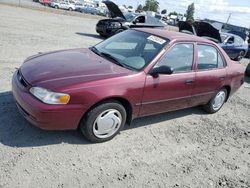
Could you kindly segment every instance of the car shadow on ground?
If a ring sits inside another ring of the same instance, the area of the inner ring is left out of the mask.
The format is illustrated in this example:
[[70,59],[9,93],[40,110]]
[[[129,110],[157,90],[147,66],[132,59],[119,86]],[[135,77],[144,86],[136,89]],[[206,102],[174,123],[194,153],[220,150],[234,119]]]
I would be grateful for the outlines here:
[[194,114],[202,115],[207,114],[207,113],[203,111],[200,107],[194,107],[192,108],[183,109],[179,110],[165,113],[157,114],[159,115],[154,115],[138,118],[134,120],[133,121],[130,126],[126,126],[124,130],[137,128],[140,127],[147,126],[149,125],[158,123],[175,119],[182,117],[187,116]]
[[[63,143],[74,144],[92,144],[85,140],[80,132],[81,131],[48,131],[42,130],[33,126],[25,120],[19,112],[17,108],[11,92],[6,92],[0,93],[0,143],[7,146],[14,147],[35,147],[49,145],[59,144]],[[135,119],[130,126],[126,125],[124,131],[135,128],[144,126],[181,117],[193,114],[203,114],[203,111],[198,108],[191,108],[187,109],[147,117]]]
[[77,35],[85,36],[88,37],[100,39],[104,39],[104,38],[97,34],[85,33],[80,32],[76,32]]

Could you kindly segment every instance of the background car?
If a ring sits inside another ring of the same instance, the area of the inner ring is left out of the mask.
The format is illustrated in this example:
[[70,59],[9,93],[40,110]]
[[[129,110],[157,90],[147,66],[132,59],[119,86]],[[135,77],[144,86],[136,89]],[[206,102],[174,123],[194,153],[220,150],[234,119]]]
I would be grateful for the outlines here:
[[60,0],[51,0],[50,5],[51,7],[55,8],[59,8]]
[[100,13],[99,9],[93,6],[87,5],[84,6],[79,9],[80,12],[88,14],[99,15]]
[[248,45],[248,48],[247,53],[245,57],[250,58],[250,45]]
[[210,24],[211,23],[201,21],[197,22],[194,22],[192,25],[187,22],[180,21],[178,27],[179,25],[179,32],[181,32],[198,36],[206,38],[215,42],[219,44],[225,51],[229,56],[231,59],[236,60],[240,60],[246,55],[248,48],[247,42],[242,39],[241,36],[235,34],[229,33],[221,33],[214,27]]
[[165,25],[156,18],[151,16],[147,16],[142,14],[134,13],[125,13],[123,14],[117,5],[110,1],[105,1],[102,3],[106,4],[110,14],[111,19],[104,19],[99,21],[96,25],[96,32],[101,36],[105,37],[109,37],[115,34],[125,30],[129,28],[142,27],[162,27],[162,29]]
[[51,2],[51,0],[39,0],[39,3],[43,4],[45,6],[49,6]]
[[239,36],[234,34],[228,33],[221,33],[222,43],[220,44],[221,46],[226,52],[230,57],[232,59],[237,60],[241,60],[247,54],[248,50],[248,44]]
[[57,1],[53,3],[51,3],[51,6],[57,9],[60,8],[58,9],[63,9],[71,11],[75,10],[75,1],[67,0],[63,0],[65,1]]
[[44,53],[27,58],[21,67],[14,73],[12,83],[12,91],[18,108],[26,119],[38,127],[44,129],[55,130],[80,129],[85,137],[92,142],[103,142],[111,139],[121,131],[127,121],[129,125],[134,118],[202,105],[208,113],[214,113],[220,110],[229,97],[243,84],[245,67],[237,62],[231,61],[224,51],[214,42],[198,37],[175,32],[169,32],[162,29],[138,28],[124,31],[88,49],[75,49]]
[[85,5],[83,3],[77,2],[75,4],[75,11],[77,11],[81,12],[81,9],[85,7]]

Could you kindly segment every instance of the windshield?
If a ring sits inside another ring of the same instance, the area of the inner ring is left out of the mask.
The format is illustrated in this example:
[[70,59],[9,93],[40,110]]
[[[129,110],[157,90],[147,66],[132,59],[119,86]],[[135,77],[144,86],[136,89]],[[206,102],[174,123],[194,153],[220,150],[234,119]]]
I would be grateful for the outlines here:
[[90,49],[97,54],[104,57],[121,66],[132,69],[138,71],[143,69],[147,65],[151,62],[151,61],[161,50],[169,41],[168,39],[164,39],[160,37],[148,33],[132,30],[126,30],[126,31],[119,33],[108,39],[98,44],[94,48]]
[[221,34],[221,39],[223,43],[226,39],[227,39],[228,35],[224,34]]
[[132,20],[134,19],[136,15],[131,13],[125,13],[124,16],[128,22],[134,21]]

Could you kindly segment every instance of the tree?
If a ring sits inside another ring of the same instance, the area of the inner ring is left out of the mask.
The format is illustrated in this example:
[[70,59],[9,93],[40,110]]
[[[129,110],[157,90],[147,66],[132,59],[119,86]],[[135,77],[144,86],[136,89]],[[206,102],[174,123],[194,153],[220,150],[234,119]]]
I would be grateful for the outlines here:
[[143,6],[140,4],[139,4],[136,10],[136,12],[142,12],[143,10]]
[[186,12],[186,21],[191,24],[194,22],[194,16],[193,18],[195,10],[194,3],[193,3],[189,5]]
[[145,2],[145,6],[143,8],[144,11],[149,11],[158,12],[159,6],[159,2],[156,0],[146,0]]
[[133,6],[129,5],[128,8],[129,9],[133,9]]

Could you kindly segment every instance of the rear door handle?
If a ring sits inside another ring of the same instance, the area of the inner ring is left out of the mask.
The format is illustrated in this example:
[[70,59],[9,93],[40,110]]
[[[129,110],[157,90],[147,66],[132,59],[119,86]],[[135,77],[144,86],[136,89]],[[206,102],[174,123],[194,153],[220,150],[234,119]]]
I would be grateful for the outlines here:
[[189,85],[193,83],[193,80],[186,80],[186,82],[185,83]]

